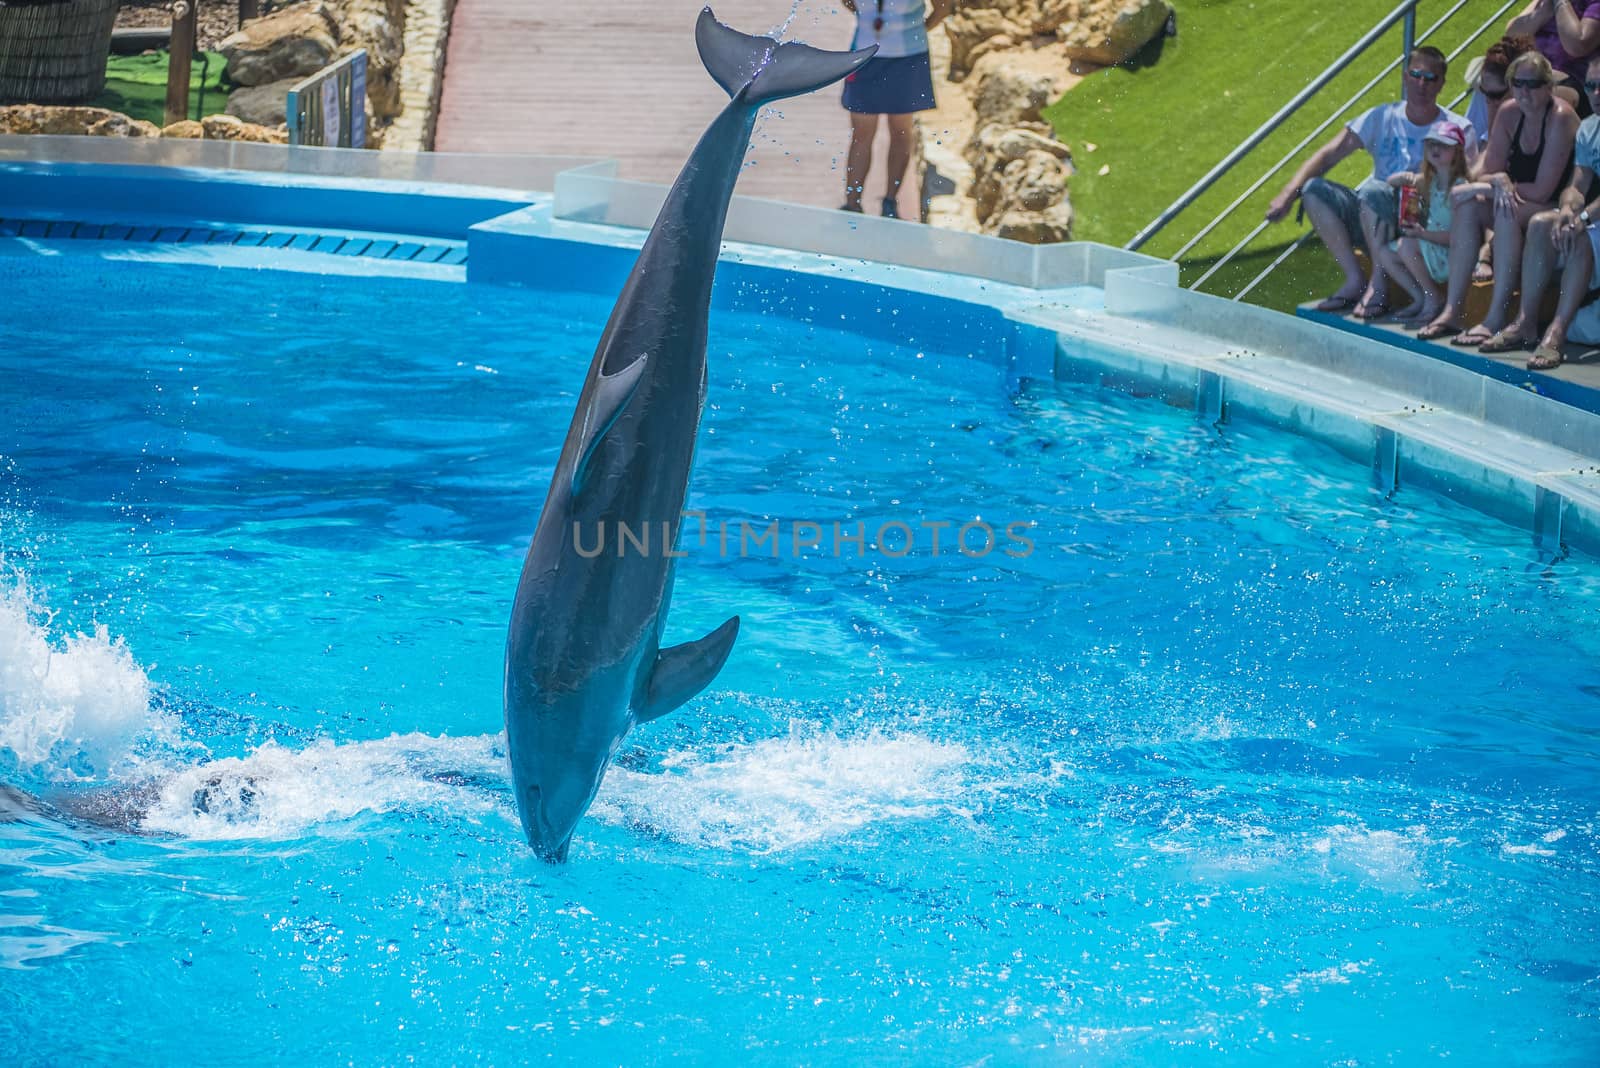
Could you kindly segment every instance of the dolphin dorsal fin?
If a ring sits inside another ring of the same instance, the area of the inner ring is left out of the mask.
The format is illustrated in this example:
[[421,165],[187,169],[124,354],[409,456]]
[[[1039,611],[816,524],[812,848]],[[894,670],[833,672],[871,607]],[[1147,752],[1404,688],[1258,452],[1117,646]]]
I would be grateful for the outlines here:
[[594,397],[584,415],[583,438],[578,460],[571,475],[571,492],[574,497],[580,493],[587,477],[590,463],[599,443],[621,415],[636,391],[647,365],[648,355],[641,355],[625,368],[611,375],[599,374]]
[[733,616],[704,638],[660,651],[648,680],[644,705],[636,710],[636,721],[641,723],[651,721],[675,709],[701,692],[719,672],[730,653],[739,628],[739,616]]

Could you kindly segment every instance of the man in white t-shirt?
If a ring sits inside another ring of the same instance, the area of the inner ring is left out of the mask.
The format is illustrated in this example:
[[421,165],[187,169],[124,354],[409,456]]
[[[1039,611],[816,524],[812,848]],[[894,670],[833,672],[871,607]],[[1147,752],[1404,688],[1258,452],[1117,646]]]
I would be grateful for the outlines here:
[[[1574,147],[1574,168],[1569,184],[1559,193],[1556,209],[1535,214],[1529,221],[1522,262],[1520,313],[1502,332],[1509,342],[1536,345],[1526,364],[1529,370],[1550,371],[1563,363],[1562,346],[1570,339],[1592,344],[1600,341],[1599,305],[1584,303],[1600,285],[1600,195],[1600,187],[1591,188],[1600,172],[1600,54],[1588,63],[1583,88],[1595,112],[1580,123]],[[1560,267],[1560,294],[1556,314],[1542,336],[1537,334],[1539,313],[1546,287]]]
[[[1387,289],[1393,254],[1388,247],[1397,229],[1397,191],[1386,182],[1395,173],[1420,169],[1424,136],[1435,123],[1447,120],[1461,127],[1466,136],[1469,161],[1476,156],[1477,135],[1469,121],[1436,104],[1447,72],[1446,58],[1435,47],[1420,46],[1407,59],[1403,102],[1380,105],[1359,116],[1309,158],[1270,203],[1265,217],[1270,223],[1283,220],[1298,197],[1320,238],[1346,275],[1340,290],[1317,305],[1319,311],[1352,313],[1361,318],[1374,318],[1387,312]],[[1321,177],[1357,150],[1365,150],[1373,157],[1373,173],[1354,190]],[[1373,265],[1371,280],[1364,277],[1355,250],[1358,244],[1366,248]]]

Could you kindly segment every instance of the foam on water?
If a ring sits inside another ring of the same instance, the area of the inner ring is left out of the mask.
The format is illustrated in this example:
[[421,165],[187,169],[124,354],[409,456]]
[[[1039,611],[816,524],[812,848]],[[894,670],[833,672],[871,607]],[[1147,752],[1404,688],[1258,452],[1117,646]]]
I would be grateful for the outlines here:
[[136,741],[167,729],[165,717],[151,707],[149,679],[121,638],[111,636],[104,625],[96,624],[93,633],[56,637],[49,632],[53,615],[29,587],[23,574],[0,576],[0,762],[12,762],[21,773],[60,781],[108,776],[129,759]]
[[707,750],[676,750],[665,755],[660,772],[646,773],[613,767],[590,814],[604,822],[648,827],[685,844],[723,850],[771,853],[842,837],[867,825],[892,820],[923,820],[968,813],[962,808],[972,756],[964,745],[937,742],[915,734],[870,732],[852,735],[807,732],[796,728],[787,736],[753,742],[718,745]]
[[479,817],[507,806],[493,791],[505,787],[505,764],[497,735],[455,738],[412,734],[348,743],[320,742],[295,750],[268,741],[245,758],[228,758],[183,768],[164,780],[139,826],[146,832],[172,834],[194,839],[277,839],[294,837],[317,826],[397,810],[447,809],[453,816]]

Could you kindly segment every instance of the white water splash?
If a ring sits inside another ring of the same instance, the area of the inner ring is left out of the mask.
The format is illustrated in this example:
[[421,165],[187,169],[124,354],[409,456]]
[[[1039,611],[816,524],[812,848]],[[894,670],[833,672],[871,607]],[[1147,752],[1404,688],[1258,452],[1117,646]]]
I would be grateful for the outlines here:
[[150,681],[120,637],[112,637],[104,625],[96,625],[93,633],[53,638],[49,630],[51,613],[31,592],[23,576],[0,577],[0,757],[8,750],[22,771],[58,781],[107,776],[130,756],[133,745],[141,736],[166,729],[165,717],[150,708]]
[[895,820],[919,820],[968,815],[960,806],[972,757],[963,745],[936,742],[914,734],[871,733],[852,736],[798,734],[751,743],[716,746],[712,751],[676,751],[667,755],[663,772],[646,774],[613,767],[590,814],[605,822],[649,827],[679,842],[716,849],[770,853],[842,837],[869,824]]
[[163,782],[139,829],[197,839],[279,839],[297,836],[319,825],[396,811],[444,810],[454,818],[476,818],[508,806],[508,798],[497,799],[490,789],[470,790],[463,782],[503,787],[506,764],[497,749],[500,735],[456,738],[411,734],[343,744],[325,740],[296,751],[268,741],[245,758],[229,758],[181,769]]

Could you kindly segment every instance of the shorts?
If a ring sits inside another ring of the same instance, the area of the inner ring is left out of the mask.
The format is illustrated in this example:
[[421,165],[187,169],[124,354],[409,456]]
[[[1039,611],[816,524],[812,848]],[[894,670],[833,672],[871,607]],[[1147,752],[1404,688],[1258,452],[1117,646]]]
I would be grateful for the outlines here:
[[1580,344],[1600,345],[1600,226],[1587,230],[1593,261],[1591,269],[1590,290],[1586,302],[1575,315],[1567,331],[1567,339]]
[[1360,208],[1364,205],[1374,212],[1380,220],[1386,220],[1392,226],[1398,226],[1398,191],[1385,182],[1369,177],[1355,189],[1320,177],[1309,180],[1301,191],[1301,199],[1318,201],[1334,209],[1355,247],[1365,247],[1365,237],[1360,224]]
[[935,105],[929,55],[925,53],[901,57],[874,57],[845,80],[842,101],[844,108],[851,112],[867,114],[905,114],[932,109]]

